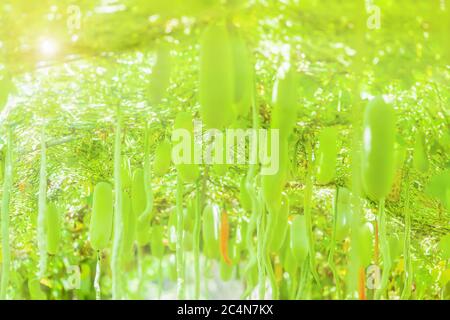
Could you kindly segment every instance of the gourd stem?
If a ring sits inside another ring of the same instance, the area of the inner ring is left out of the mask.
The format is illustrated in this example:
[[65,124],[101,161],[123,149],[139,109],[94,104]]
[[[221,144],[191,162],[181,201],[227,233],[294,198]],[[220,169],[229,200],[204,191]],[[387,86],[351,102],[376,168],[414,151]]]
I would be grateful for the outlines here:
[[306,143],[307,168],[307,172],[305,189],[304,208],[304,212],[306,225],[308,236],[309,252],[310,270],[315,280],[319,286],[321,286],[319,277],[316,269],[315,254],[315,249],[312,228],[311,207],[313,187],[312,174],[312,148],[310,143]]
[[404,248],[405,270],[405,275],[404,286],[401,295],[401,300],[406,300],[410,298],[412,288],[413,276],[413,269],[411,261],[411,251],[410,247],[411,235],[411,219],[410,206],[409,177],[407,177],[406,180],[407,185],[406,190],[406,201],[404,209],[405,221],[405,231]]
[[121,275],[120,272],[120,250],[122,239],[123,228],[122,207],[122,192],[121,169],[121,119],[120,108],[117,106],[116,126],[114,150],[114,189],[115,193],[114,218],[114,233],[111,265],[112,275],[112,300],[121,299],[120,280]]
[[269,246],[270,233],[273,227],[273,219],[274,213],[269,211],[268,213],[266,226],[264,240],[263,248],[264,254],[264,259],[265,269],[269,278],[271,284],[272,292],[272,299],[278,299],[278,288],[276,279],[274,271],[272,265],[270,257]]
[[158,272],[158,276],[159,280],[158,285],[158,299],[162,299],[161,298],[163,287],[163,269],[162,258],[159,259]]
[[13,175],[12,148],[13,148],[12,139],[12,129],[8,125],[6,150],[5,171],[3,187],[3,191],[1,211],[1,227],[2,249],[2,268],[0,290],[0,300],[6,299],[6,293],[9,282],[10,266],[10,255],[9,232],[9,206]]
[[296,296],[296,300],[300,300],[300,299],[304,298],[305,289],[309,274],[310,263],[307,257],[303,263],[300,274],[300,279]]
[[97,252],[96,272],[95,274],[94,285],[96,296],[96,300],[101,300],[101,289],[100,285],[101,271],[101,255],[99,249]]
[[259,294],[259,299],[262,300],[265,298],[265,280],[264,250],[264,235],[263,235],[265,215],[263,214],[262,205],[262,199],[259,199],[258,212],[258,221],[256,230],[257,232],[257,250],[258,272]]
[[385,200],[384,198],[379,201],[379,222],[380,234],[381,252],[383,259],[383,266],[382,277],[380,287],[376,294],[376,298],[380,298],[385,291],[387,287],[389,279],[391,267],[390,254],[390,250],[387,237],[386,212],[385,214]]
[[45,274],[47,265],[47,254],[45,230],[45,218],[46,204],[47,182],[46,159],[46,150],[45,133],[45,129],[46,128],[42,127],[41,136],[41,149],[40,172],[39,185],[38,208],[37,230],[38,238],[39,260],[39,270],[38,277],[43,278]]
[[[200,257],[199,253],[200,247],[200,226],[201,222],[202,200],[203,196],[204,188],[200,188],[200,181],[198,181],[196,185],[196,198],[195,215],[194,228],[193,232],[194,236],[194,246],[193,250],[194,258],[195,287],[194,292],[194,299],[198,300],[200,296]],[[205,177],[204,175],[202,181],[205,181]]]
[[336,297],[339,301],[341,298],[341,291],[339,275],[338,275],[334,259],[334,256],[336,244],[337,221],[338,215],[338,210],[337,206],[339,194],[339,189],[340,188],[336,187],[335,197],[334,201],[333,212],[334,219],[333,224],[333,228],[328,258],[328,263],[333,275],[335,281],[336,291]]
[[177,274],[177,298],[181,300],[185,298],[184,268],[183,245],[183,192],[183,188],[182,181],[179,175],[177,177],[176,201],[177,211],[177,233],[176,252]]

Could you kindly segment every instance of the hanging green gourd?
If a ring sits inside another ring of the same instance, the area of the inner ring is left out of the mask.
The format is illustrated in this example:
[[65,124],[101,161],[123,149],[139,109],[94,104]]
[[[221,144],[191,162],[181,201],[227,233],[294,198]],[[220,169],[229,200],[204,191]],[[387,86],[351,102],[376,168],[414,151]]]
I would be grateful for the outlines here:
[[45,218],[46,220],[46,225],[47,247],[47,252],[52,255],[54,255],[58,252],[58,248],[60,243],[61,235],[61,223],[60,214],[58,209],[56,205],[52,202],[48,203],[47,202]]
[[121,176],[122,188],[125,190],[129,190],[131,187],[132,178],[131,174],[130,159],[124,156],[122,156],[121,171]]
[[90,224],[89,237],[92,248],[96,250],[101,250],[107,247],[111,236],[113,219],[113,202],[112,189],[111,185],[105,182],[100,182],[94,187],[93,206]]
[[414,145],[413,162],[414,168],[418,171],[422,173],[426,173],[428,171],[429,167],[429,162],[427,154],[425,136],[421,131],[417,131],[415,137]]
[[378,201],[386,197],[390,192],[394,178],[395,168],[395,152],[396,122],[394,109],[391,105],[384,102],[383,98],[379,96],[370,101],[367,106],[364,115],[363,132],[362,167],[362,174],[363,186],[366,193],[372,200]]
[[356,234],[357,236],[356,241],[352,242],[352,246],[354,246],[354,249],[359,259],[361,266],[365,267],[370,264],[373,256],[373,228],[371,223],[367,222],[360,225],[358,229]]
[[193,236],[192,232],[187,231],[183,233],[183,249],[185,252],[189,252],[193,251]]
[[34,279],[34,278],[28,280],[28,289],[31,300],[46,300],[47,298],[46,294],[42,291],[40,283],[38,279]]
[[232,47],[234,79],[234,101],[235,111],[237,115],[243,117],[247,116],[250,110],[253,86],[253,67],[251,62],[249,49],[245,40],[238,28],[232,27],[230,33],[230,38]]
[[195,200],[194,198],[191,202],[190,200],[188,207],[183,210],[184,216],[183,220],[184,226],[184,230],[189,232],[193,232],[195,216],[195,209],[196,211],[195,204]]
[[[177,137],[172,136],[173,140],[171,141],[175,144],[171,154],[176,157],[178,161],[176,166],[179,176],[183,182],[192,183],[198,179],[200,173],[198,165],[195,164],[194,147],[195,144],[193,120],[191,114],[186,112],[181,112],[177,114],[174,123],[174,129],[182,135]],[[176,141],[178,137],[182,141]]]
[[129,262],[132,258],[134,254],[134,244],[136,240],[137,226],[137,218],[132,207],[130,196],[126,192],[122,192],[122,209],[123,225],[122,248],[121,250],[122,254],[122,261],[125,263]]
[[164,237],[164,230],[163,226],[159,225],[154,225],[151,230],[151,239],[150,243],[151,251],[152,255],[158,259],[162,259],[164,256],[164,245],[163,241]]
[[153,105],[159,104],[166,94],[170,83],[171,68],[171,64],[170,47],[168,43],[164,42],[160,42],[157,47],[156,52],[156,62],[153,67],[150,79],[149,91],[148,91],[150,102]]
[[176,249],[177,235],[177,212],[175,208],[170,214],[169,216],[168,225],[168,242],[169,248],[171,251],[175,251]]
[[401,255],[403,251],[404,239],[404,235],[393,234],[388,237],[388,239],[390,251],[391,264],[393,264]]
[[203,222],[202,226],[203,236],[203,251],[204,255],[208,258],[213,259],[218,257],[220,252],[219,247],[220,220],[220,208],[215,205],[207,205],[203,212]]
[[290,246],[291,252],[293,256],[296,260],[298,264],[302,264],[306,259],[308,255],[309,251],[308,236],[308,232],[306,224],[306,220],[304,215],[296,215],[292,220],[290,226]]
[[200,111],[202,119],[207,128],[211,128],[222,129],[231,124],[235,117],[233,108],[233,104],[235,96],[234,91],[234,82],[233,53],[229,34],[226,27],[223,23],[219,23],[208,26],[201,37],[200,50],[200,85],[199,89]]
[[327,184],[331,182],[335,179],[336,173],[336,164],[338,152],[338,133],[336,127],[326,127],[320,132],[319,137],[319,145],[316,156],[316,182],[321,185]]
[[171,145],[169,141],[164,140],[156,147],[155,156],[155,158],[153,164],[153,171],[156,176],[162,176],[166,174],[170,169],[171,161],[171,149],[172,151]]
[[[131,205],[134,217],[139,218],[144,212],[146,208],[147,204],[147,197],[145,188],[144,171],[142,168],[137,168],[133,173],[132,183],[131,190]],[[149,243],[150,239],[150,231],[151,223],[148,219],[140,222],[136,226],[136,240],[139,245],[143,246]]]
[[281,140],[287,139],[291,134],[296,126],[297,112],[297,87],[296,78],[297,78],[295,70],[293,66],[289,65],[288,67],[280,69],[274,85],[272,97],[274,106],[271,117],[271,129],[280,129],[280,136]]
[[231,280],[233,276],[233,272],[235,268],[235,266],[231,264],[229,264],[222,259],[220,259],[219,266],[220,276],[221,280],[227,282]]
[[351,216],[351,196],[350,192],[347,188],[343,187],[338,187],[337,196],[336,206],[336,211],[335,240],[339,242],[343,240],[348,236],[350,232]]
[[288,144],[287,140],[279,140],[279,166],[278,171],[274,174],[270,174],[262,175],[261,178],[262,191],[264,200],[269,212],[277,212],[281,205],[282,192],[286,183],[287,179],[288,169]]
[[284,243],[288,229],[289,225],[288,219],[289,217],[289,199],[287,195],[283,193],[282,203],[281,201],[281,206],[274,220],[274,224],[272,228],[272,233],[270,239],[269,247],[271,252],[276,252],[280,251]]

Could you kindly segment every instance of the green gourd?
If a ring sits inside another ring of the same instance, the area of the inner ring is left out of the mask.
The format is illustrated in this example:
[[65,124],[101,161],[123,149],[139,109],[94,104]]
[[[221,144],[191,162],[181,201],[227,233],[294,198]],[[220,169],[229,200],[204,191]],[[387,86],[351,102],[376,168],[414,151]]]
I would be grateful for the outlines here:
[[336,223],[335,237],[336,241],[341,241],[345,239],[349,235],[350,231],[351,215],[351,196],[350,192],[347,188],[341,187],[338,189],[337,196],[336,208],[337,212]]
[[156,225],[152,227],[151,234],[151,239],[150,243],[151,251],[153,256],[159,259],[162,259],[164,255],[164,245],[163,241],[164,235],[164,230],[163,226],[159,225]]
[[90,224],[89,237],[92,248],[96,250],[101,250],[107,247],[111,236],[113,219],[113,198],[111,185],[105,182],[100,182],[94,187],[93,206]]
[[396,261],[401,255],[403,251],[404,239],[404,235],[393,234],[388,237],[389,247],[390,258],[392,263]]
[[294,258],[298,264],[303,263],[307,257],[309,253],[308,236],[308,231],[306,225],[306,220],[304,215],[296,215],[291,222],[290,227],[290,246],[291,252]]
[[45,300],[47,299],[46,294],[42,291],[39,280],[37,279],[29,279],[28,282],[28,288],[31,300]]
[[168,88],[170,84],[171,66],[170,45],[164,42],[158,44],[156,52],[156,62],[152,70],[150,78],[150,84],[148,94],[149,92],[150,103],[154,105],[161,103],[161,100],[165,97]]
[[288,145],[287,140],[280,140],[279,149],[279,166],[278,170],[275,174],[265,175],[261,175],[261,183],[262,187],[263,197],[268,208],[270,212],[274,212],[278,211],[281,205],[282,192],[286,183],[287,179],[288,171]]
[[168,225],[168,239],[169,249],[173,251],[177,250],[176,249],[177,237],[177,210],[173,209],[169,216]]
[[427,154],[426,147],[425,137],[423,133],[419,131],[417,131],[415,138],[414,150],[413,157],[413,164],[415,169],[422,173],[426,173],[428,171],[429,167],[429,162]]
[[136,232],[137,218],[133,211],[130,197],[127,192],[122,192],[122,209],[123,227],[122,250],[123,257],[125,262],[131,261],[130,260],[134,254],[133,249],[134,243],[136,239]]
[[291,240],[291,233],[289,229],[288,232],[287,238],[284,245],[283,254],[282,253],[281,259],[282,265],[284,269],[291,277],[295,276],[299,267],[299,265],[298,261],[294,256],[290,246]]
[[319,137],[319,146],[318,150],[316,154],[316,182],[321,185],[327,184],[331,182],[335,179],[336,173],[336,164],[338,152],[338,133],[336,127],[326,127],[320,132]]
[[234,91],[233,52],[227,27],[222,23],[208,26],[201,37],[200,50],[200,85],[199,89],[200,111],[202,119],[206,127],[213,128],[222,129],[231,124],[235,117],[234,113],[233,104],[235,96]]
[[192,232],[185,231],[183,235],[183,248],[185,252],[191,252],[193,249],[193,237]]
[[373,228],[371,223],[368,222],[361,224],[356,233],[356,240],[351,242],[354,247],[357,255],[362,266],[368,266],[371,262],[373,255]]
[[184,230],[186,231],[193,232],[195,219],[195,209],[196,211],[195,204],[195,199],[194,198],[193,200],[189,202],[189,204],[186,209],[183,210],[184,215],[183,218]]
[[289,225],[288,221],[289,213],[289,199],[287,195],[283,193],[281,206],[277,213],[277,214],[273,222],[274,222],[273,228],[271,228],[272,232],[270,240],[270,249],[272,252],[276,252],[280,251],[284,243]]
[[121,178],[122,188],[126,190],[129,190],[131,187],[132,178],[131,175],[130,161],[127,157],[123,156],[122,155],[121,172]]
[[230,281],[233,277],[234,265],[229,265],[221,259],[220,258],[219,266],[220,276],[221,280],[226,282]]
[[198,165],[194,163],[194,143],[195,145],[194,136],[194,131],[193,120],[191,114],[186,112],[181,112],[177,114],[174,123],[174,130],[185,129],[189,135],[189,141],[171,141],[175,143],[173,152],[177,158],[178,156],[183,160],[187,160],[175,165],[177,170],[180,177],[182,181],[189,183],[195,182],[198,178],[200,173]]
[[372,200],[377,201],[386,197],[389,193],[393,184],[395,169],[395,152],[396,122],[394,108],[390,105],[385,103],[382,97],[380,96],[370,101],[367,106],[364,114],[363,135],[362,162],[362,180],[364,189],[366,193]]
[[202,234],[203,236],[203,252],[207,258],[217,258],[219,255],[219,242],[220,220],[220,208],[215,205],[207,205],[203,212]]
[[[133,212],[134,217],[138,218],[142,215],[146,208],[147,202],[145,190],[144,170],[141,168],[139,168],[134,171],[132,180],[131,193],[131,204]],[[144,221],[140,221],[136,226],[136,238],[137,242],[140,246],[144,246],[150,242],[150,233],[151,223],[149,219]]]
[[235,111],[238,116],[244,117],[248,115],[250,109],[252,96],[253,84],[253,67],[250,60],[250,53],[244,38],[239,30],[233,27],[230,33],[230,37],[232,46],[234,73],[234,99]]
[[61,229],[60,214],[58,209],[56,205],[52,202],[47,203],[45,216],[46,222],[46,227],[45,232],[46,230],[47,244],[47,252],[52,255],[54,255],[57,253],[61,238]]
[[289,68],[280,70],[274,85],[272,98],[274,106],[271,117],[271,129],[280,129],[280,136],[282,140],[287,139],[292,132],[296,125],[297,113],[297,91],[296,74],[294,69],[291,65]]
[[171,145],[169,141],[164,140],[156,147],[155,156],[155,158],[153,164],[153,171],[156,176],[162,176],[169,172],[171,163]]
[[445,260],[449,260],[450,258],[450,234],[447,234],[441,238],[439,244],[439,248],[441,253],[441,257]]

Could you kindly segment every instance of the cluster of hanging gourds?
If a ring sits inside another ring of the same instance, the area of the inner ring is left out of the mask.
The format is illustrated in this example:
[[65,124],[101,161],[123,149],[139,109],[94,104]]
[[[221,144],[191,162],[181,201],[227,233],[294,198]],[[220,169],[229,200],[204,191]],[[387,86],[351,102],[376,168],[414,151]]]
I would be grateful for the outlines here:
[[[226,282],[234,277],[238,268],[246,287],[241,297],[297,299],[305,297],[313,279],[321,287],[321,278],[317,271],[312,213],[313,185],[329,185],[335,182],[337,157],[339,153],[339,133],[337,127],[324,127],[318,134],[318,147],[314,148],[314,140],[304,141],[306,165],[303,212],[292,212],[286,186],[293,166],[289,148],[297,126],[297,73],[293,61],[286,61],[280,69],[274,86],[270,128],[279,130],[279,171],[271,175],[259,174],[264,164],[249,165],[247,173],[240,182],[239,202],[245,214],[237,216],[229,203],[213,203],[207,199],[206,188],[209,166],[201,167],[195,163],[193,153],[189,163],[176,164],[177,182],[175,207],[165,225],[163,219],[154,219],[152,183],[154,178],[164,179],[171,169],[172,149],[170,141],[165,137],[155,147],[151,163],[149,128],[145,130],[144,158],[141,167],[131,170],[129,160],[121,154],[121,116],[118,108],[114,160],[114,184],[99,181],[94,189],[89,234],[90,245],[97,253],[97,265],[94,285],[97,299],[101,298],[100,282],[101,278],[102,251],[112,246],[112,298],[117,299],[124,298],[123,289],[126,274],[123,268],[148,245],[151,253],[159,262],[159,298],[163,289],[162,262],[167,252],[175,252],[176,262],[177,298],[186,298],[186,251],[192,251],[194,256],[195,298],[201,297],[201,260],[217,261],[221,279]],[[378,96],[369,102],[364,111],[361,156],[361,175],[364,194],[370,199],[379,203],[379,210],[375,225],[352,210],[352,193],[346,187],[336,187],[333,208],[333,224],[328,261],[336,286],[336,297],[354,297],[357,292],[344,291],[334,260],[335,247],[351,236],[351,250],[356,259],[356,277],[359,299],[366,299],[366,269],[371,263],[378,264],[378,249],[382,258],[382,275],[374,297],[387,297],[386,292],[393,263],[400,256],[403,242],[405,259],[409,256],[410,220],[406,221],[404,238],[388,234],[385,200],[391,190],[395,174],[406,161],[405,151],[396,146],[396,120],[393,106]],[[212,24],[204,30],[200,45],[200,116],[206,128],[221,130],[237,125],[238,119],[252,119],[253,130],[259,128],[259,112],[256,100],[254,69],[249,49],[241,31],[235,26],[222,22]],[[43,128],[42,137],[38,224],[39,278],[46,274],[47,254],[57,255],[61,236],[61,211],[55,203],[48,201],[46,194],[47,186],[45,133]],[[151,76],[148,94],[151,105],[161,103],[170,83],[171,56],[169,44],[159,43],[157,50],[157,59]],[[7,229],[9,195],[12,165],[11,154],[11,132],[6,145],[5,170],[2,207],[2,226]],[[424,134],[418,131],[415,139],[413,165],[418,172],[426,172],[429,166]],[[5,298],[9,274],[9,251],[8,238],[3,232],[3,254],[0,298]],[[190,112],[179,112],[174,119],[174,129],[183,129],[194,135],[193,118]],[[5,72],[0,81],[0,107],[5,105],[14,86]],[[29,277],[28,286],[31,298],[40,299],[45,297],[36,277]],[[450,258],[450,235],[442,239],[440,247],[446,260]],[[195,198],[187,199],[184,194],[185,184],[195,184]],[[211,169],[219,176],[226,172],[226,164],[212,164]],[[411,268],[402,297],[407,298],[411,290]]]

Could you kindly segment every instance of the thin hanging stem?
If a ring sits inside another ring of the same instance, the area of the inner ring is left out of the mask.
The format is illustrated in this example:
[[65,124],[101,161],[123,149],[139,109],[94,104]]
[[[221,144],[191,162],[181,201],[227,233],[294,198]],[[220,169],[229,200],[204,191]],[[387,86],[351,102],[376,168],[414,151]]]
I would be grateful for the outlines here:
[[122,206],[122,192],[121,169],[121,120],[120,107],[117,108],[116,126],[114,150],[114,186],[115,194],[114,235],[112,255],[111,265],[112,273],[112,300],[121,299],[120,280],[121,276],[120,271],[120,251],[123,229]]
[[337,221],[338,212],[338,208],[337,208],[339,193],[339,188],[337,187],[336,189],[333,210],[333,217],[334,215],[333,228],[332,235],[330,245],[328,259],[328,263],[331,270],[332,271],[335,282],[336,290],[336,297],[339,301],[341,298],[341,292],[340,281],[339,276],[337,272],[336,265],[334,260],[334,256],[336,244]]
[[177,233],[176,252],[177,274],[177,297],[181,300],[185,298],[184,268],[183,245],[183,182],[178,174],[177,181],[176,197],[177,215]]
[[96,300],[101,300],[101,289],[100,285],[101,271],[101,254],[99,250],[97,252],[96,272],[95,274],[94,285],[96,296]]
[[385,202],[384,198],[379,201],[379,218],[380,236],[381,252],[383,259],[383,267],[381,283],[380,287],[376,294],[376,298],[380,298],[383,293],[385,293],[388,284],[390,273],[391,267],[390,254],[390,250],[387,237],[387,230],[386,219],[385,206]]
[[9,282],[10,268],[10,255],[9,232],[9,207],[13,176],[13,171],[12,150],[13,146],[12,141],[12,129],[8,126],[6,150],[5,169],[5,173],[3,187],[3,193],[1,211],[1,224],[2,246],[2,267],[0,291],[0,300],[6,299],[6,293]]
[[47,266],[47,254],[45,230],[45,220],[47,184],[46,156],[45,129],[43,126],[41,133],[41,148],[40,171],[39,185],[38,208],[37,230],[38,238],[39,260],[39,278],[43,278],[45,274]]
[[[201,213],[202,207],[201,203],[202,201],[202,195],[201,193],[204,189],[200,187],[200,181],[197,181],[196,188],[196,197],[195,216],[194,227],[193,231],[194,239],[194,246],[193,250],[194,258],[195,287],[194,292],[194,299],[198,300],[200,296],[200,257],[199,253],[200,247],[200,235]],[[203,177],[203,181],[206,179]]]
[[410,190],[409,175],[406,178],[407,187],[406,188],[406,198],[404,210],[405,220],[405,231],[404,248],[405,270],[405,275],[404,286],[401,295],[401,300],[406,300],[410,298],[412,288],[413,276],[413,267],[411,261],[411,251],[410,247],[411,235],[411,223],[410,200],[410,193],[409,188]]

